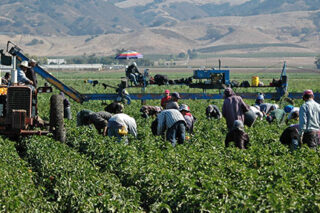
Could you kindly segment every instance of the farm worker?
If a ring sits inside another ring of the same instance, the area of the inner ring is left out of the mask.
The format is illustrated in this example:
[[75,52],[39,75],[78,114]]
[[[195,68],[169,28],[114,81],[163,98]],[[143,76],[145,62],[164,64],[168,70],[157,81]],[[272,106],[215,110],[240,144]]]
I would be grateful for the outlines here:
[[138,85],[137,78],[138,77],[140,72],[139,71],[137,67],[136,61],[135,63],[134,61],[131,65],[126,68],[126,78],[127,76],[130,80],[132,84],[132,81],[136,87]]
[[166,106],[166,105],[171,98],[170,93],[171,92],[167,89],[166,91],[165,89],[164,96],[161,100],[161,106],[164,110]]
[[283,131],[283,132],[280,137],[280,141],[282,144],[287,145],[293,150],[297,149],[299,146],[299,131],[298,129],[299,125],[292,125],[288,127]]
[[316,102],[314,100],[314,95],[312,90],[306,90],[303,94],[303,99],[305,103],[300,107],[299,114],[299,131],[300,139],[301,143],[306,143],[309,147],[314,148],[316,148],[319,144],[320,119],[320,105]]
[[249,138],[248,134],[244,132],[244,125],[242,121],[240,120],[235,120],[231,130],[227,133],[225,140],[225,147],[229,147],[229,143],[233,141],[234,143],[235,141],[235,146],[239,148],[240,149],[247,149],[249,144]]
[[[119,142],[120,142],[121,138],[128,134],[130,134],[134,136],[135,137],[137,137],[137,127],[135,119],[126,114],[123,113],[123,107],[117,110],[116,114],[112,116],[109,120],[108,125],[108,136],[111,137],[117,137]],[[127,138],[126,141],[127,143]]]
[[129,94],[125,88],[123,88],[121,84],[119,84],[117,89],[116,90],[116,91],[118,94],[116,101],[119,102],[124,102],[125,98],[127,100],[127,104],[130,105],[131,103],[131,99]]
[[218,119],[222,118],[222,114],[218,107],[215,105],[209,105],[206,109],[206,115],[207,119],[209,119],[213,118]]
[[107,129],[108,121],[111,117],[113,115],[109,113],[104,111],[96,112],[90,111],[92,110],[88,110],[84,109],[86,110],[81,110],[81,111],[77,113],[77,126],[81,126],[93,124],[97,130],[99,134],[103,134],[105,136],[107,132]]
[[36,89],[37,87],[37,78],[36,74],[34,70],[34,68],[37,64],[37,63],[34,59],[30,59],[28,63],[30,68],[27,69],[26,73],[26,77],[32,81],[33,83],[33,85]]
[[112,116],[112,114],[105,111],[100,111],[95,113],[89,114],[89,123],[94,125],[98,132],[98,133],[103,135],[104,136],[108,135],[107,134],[108,122]]
[[103,109],[106,111],[110,113],[117,113],[119,111],[123,110],[124,107],[122,103],[118,102],[113,102],[109,104]]
[[255,105],[256,105],[260,106],[264,101],[264,97],[262,93],[259,93],[255,101]]
[[280,107],[276,104],[267,103],[264,103],[260,104],[260,111],[265,115],[269,114],[272,110],[278,109]]
[[163,110],[162,107],[156,106],[143,105],[140,109],[141,115],[144,118],[148,118],[150,116],[157,116],[157,114],[161,112]]
[[276,109],[272,110],[266,117],[266,120],[270,123],[272,123],[275,119],[278,123],[282,123],[284,120],[286,114],[284,110],[282,109]]
[[183,144],[185,140],[186,124],[186,122],[182,114],[176,109],[167,109],[169,110],[164,110],[160,113],[157,116],[157,124],[156,135],[164,135],[166,132],[166,140],[172,143],[172,146],[175,146],[178,140],[178,144]]
[[11,79],[11,75],[8,71],[7,73],[5,73],[4,77],[1,78],[1,84],[4,85],[8,85],[10,83]]
[[72,119],[71,109],[71,105],[70,101],[66,98],[63,92],[60,92],[60,94],[63,98],[64,114],[64,118],[66,118],[70,120]]
[[288,115],[288,116],[285,122],[286,122],[287,125],[290,120],[298,120],[299,116],[299,108],[297,107],[295,107],[291,105],[288,105],[284,107],[284,111],[289,114]]
[[23,83],[27,85],[31,85],[31,87],[34,91],[33,83],[34,84],[32,80],[29,79],[26,75],[27,70],[30,68],[27,61],[22,61],[20,65],[20,69],[19,67],[18,70],[17,77],[18,83]]
[[243,100],[240,96],[235,95],[234,91],[230,88],[226,88],[224,92],[224,101],[222,109],[222,113],[223,115],[226,119],[227,126],[230,131],[233,127],[234,121],[237,120],[244,122],[244,115],[248,110],[249,112],[249,107]]
[[171,98],[167,103],[165,108],[168,109],[177,109],[178,111],[179,107],[178,100],[181,99],[181,98],[178,92],[175,92],[171,94]]
[[190,107],[184,104],[181,104],[179,108],[179,110],[183,116],[186,122],[186,131],[191,134],[193,133],[194,124],[196,120],[196,119],[190,112]]
[[253,113],[254,111],[254,113],[257,117],[258,118],[261,120],[263,119],[263,114],[260,110],[260,107],[257,105],[253,105],[255,106],[250,106],[250,109]]

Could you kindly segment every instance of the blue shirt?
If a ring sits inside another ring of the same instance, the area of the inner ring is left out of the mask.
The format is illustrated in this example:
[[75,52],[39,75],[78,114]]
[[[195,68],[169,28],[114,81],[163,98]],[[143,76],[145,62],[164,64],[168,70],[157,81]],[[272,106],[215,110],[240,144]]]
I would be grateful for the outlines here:
[[17,79],[18,83],[25,83],[25,84],[30,82],[31,80],[27,78],[25,72],[21,69],[19,68],[17,71]]

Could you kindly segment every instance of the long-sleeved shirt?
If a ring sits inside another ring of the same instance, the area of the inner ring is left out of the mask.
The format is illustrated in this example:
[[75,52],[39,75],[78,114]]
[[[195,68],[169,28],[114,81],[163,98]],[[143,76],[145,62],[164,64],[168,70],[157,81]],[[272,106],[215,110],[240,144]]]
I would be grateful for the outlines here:
[[25,73],[22,69],[18,69],[17,77],[18,83],[23,83],[28,84],[31,80],[27,78]]
[[160,113],[157,116],[158,121],[157,130],[157,135],[160,135],[165,131],[174,125],[176,122],[181,121],[185,122],[185,120],[183,116],[178,110],[174,109],[167,109],[169,110],[164,110]]
[[193,133],[194,124],[196,119],[194,117],[191,113],[186,113],[186,115],[184,115],[184,118],[186,122],[186,128],[189,133]]
[[307,131],[320,130],[320,105],[312,99],[307,101],[300,107],[299,114],[299,132],[300,136],[303,132]]
[[263,117],[263,114],[260,110],[253,106],[250,106],[250,110],[254,112],[260,119],[261,121]]
[[112,114],[108,112],[102,111],[95,113],[88,114],[90,122],[91,123],[95,126],[95,128],[99,130],[105,128],[107,126],[108,122],[108,121],[112,116]]
[[219,109],[216,105],[209,105],[206,109],[206,114],[207,118],[209,118],[213,117],[217,119],[219,119],[223,116],[222,115]]
[[247,111],[249,111],[249,106],[246,104],[244,102],[240,96],[233,95],[231,96],[226,98],[224,101],[222,109],[222,114],[226,119],[228,129],[231,129],[235,120],[239,120],[243,122],[244,122],[244,113]]
[[165,108],[167,103],[171,98],[171,96],[166,96],[162,98],[161,101],[161,107],[164,108]]
[[249,138],[248,134],[243,131],[242,131],[238,129],[232,129],[232,130],[228,132],[225,141],[225,146],[228,147],[230,142],[235,142],[236,147],[240,148],[241,149],[246,149],[249,143]]
[[169,101],[168,101],[166,105],[166,109],[179,109],[179,104],[175,101],[171,100]]
[[111,118],[110,118],[108,123],[108,127],[112,127],[114,125],[120,128],[120,127],[124,127],[125,130],[129,133],[135,136],[136,138],[137,134],[137,127],[135,119],[126,114],[122,113],[121,113],[113,115]]
[[293,119],[293,115],[294,113],[298,113],[299,115],[299,108],[298,107],[294,107],[290,113],[289,113],[287,118],[288,120]]
[[276,105],[275,104],[267,103],[263,103],[261,104],[260,105],[260,111],[266,114],[268,114],[270,111],[273,106],[275,110],[276,109]]

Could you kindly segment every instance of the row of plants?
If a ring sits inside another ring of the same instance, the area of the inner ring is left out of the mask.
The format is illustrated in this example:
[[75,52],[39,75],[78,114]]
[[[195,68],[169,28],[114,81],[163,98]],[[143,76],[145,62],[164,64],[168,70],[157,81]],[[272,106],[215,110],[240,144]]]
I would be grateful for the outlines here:
[[0,182],[0,212],[13,212],[20,209],[26,212],[39,211],[47,211],[51,205],[43,198],[42,192],[42,188],[35,185],[33,181],[35,174],[25,161],[21,159],[17,152],[15,147],[15,143],[7,139],[0,138]]
[[86,158],[78,153],[67,147],[67,146],[48,137],[35,136],[30,138],[24,139],[19,146],[25,147],[25,159],[30,165],[35,174],[33,180],[36,184],[43,187],[43,193],[44,197],[51,205],[49,211],[53,212],[138,212],[142,210],[139,204],[139,196],[134,187],[123,187],[116,176],[107,172],[100,173],[95,165],[88,162]]
[[[232,147],[226,149],[223,144],[226,133],[226,127],[224,119],[220,120],[206,121],[203,108],[209,103],[205,101],[183,101],[190,106],[193,114],[198,118],[195,129],[195,133],[191,140],[174,148],[170,144],[151,134],[150,128],[152,119],[145,120],[139,116],[139,103],[134,102],[124,110],[136,119],[138,127],[138,139],[130,138],[130,144],[118,143],[113,139],[97,135],[96,129],[91,129],[87,127],[75,127],[74,123],[70,122],[67,143],[70,147],[87,156],[92,163],[100,167],[100,173],[109,172],[116,175],[120,180],[123,186],[136,188],[140,195],[140,205],[148,211],[158,212],[165,209],[176,212],[213,211],[284,211],[288,210],[309,211],[319,211],[320,199],[316,196],[319,192],[319,184],[320,174],[316,165],[320,163],[319,153],[305,147],[293,152],[279,142],[279,137],[286,126],[274,123],[270,125],[265,121],[258,121],[253,128],[246,128],[251,140],[251,147],[247,150],[239,150]],[[99,112],[99,106],[91,106]],[[222,101],[215,103],[221,107]]]

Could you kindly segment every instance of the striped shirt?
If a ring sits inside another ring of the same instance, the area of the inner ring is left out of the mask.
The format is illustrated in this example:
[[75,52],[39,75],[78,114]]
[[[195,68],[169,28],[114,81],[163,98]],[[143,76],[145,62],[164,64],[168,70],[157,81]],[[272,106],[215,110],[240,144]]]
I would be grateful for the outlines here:
[[129,133],[135,136],[136,138],[137,134],[137,127],[135,119],[126,114],[122,113],[121,113],[113,115],[111,118],[110,118],[108,123],[108,127],[113,127],[115,126],[119,128],[124,127],[125,130]]
[[161,135],[164,131],[172,127],[176,122],[181,121],[185,122],[185,120],[183,116],[178,110],[174,109],[167,109],[169,110],[164,110],[157,116],[158,122],[157,131],[157,135]]

